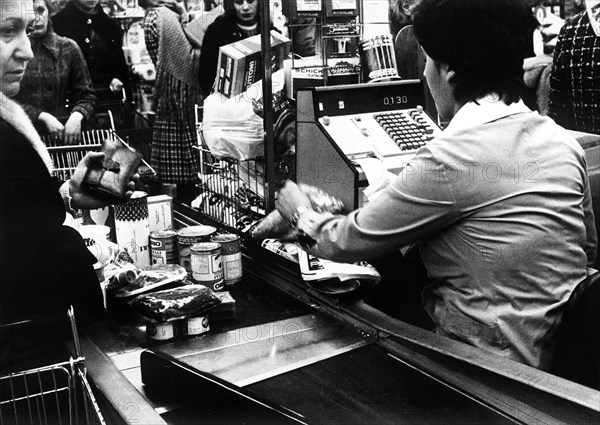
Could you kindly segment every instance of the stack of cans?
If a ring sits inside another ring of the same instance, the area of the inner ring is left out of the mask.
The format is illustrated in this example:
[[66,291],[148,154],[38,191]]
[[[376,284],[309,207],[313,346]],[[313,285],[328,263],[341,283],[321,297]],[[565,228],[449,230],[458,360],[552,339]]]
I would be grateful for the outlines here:
[[202,242],[194,244],[190,247],[191,253],[191,260],[192,278],[196,281],[209,287],[215,291],[220,291],[225,290],[227,286],[231,286],[240,281],[243,275],[242,271],[241,240],[239,235],[224,233],[212,235],[209,242]]

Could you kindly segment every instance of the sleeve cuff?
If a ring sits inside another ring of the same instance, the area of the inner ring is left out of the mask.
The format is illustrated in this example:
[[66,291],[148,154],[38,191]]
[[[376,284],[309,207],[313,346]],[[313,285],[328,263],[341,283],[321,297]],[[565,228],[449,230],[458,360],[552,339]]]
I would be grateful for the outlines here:
[[72,207],[71,203],[72,201],[72,197],[70,193],[70,185],[69,180],[67,180],[60,186],[59,191],[60,194],[62,198],[65,208],[66,211],[70,214],[74,216],[75,216],[75,211]]
[[71,113],[76,112],[78,112],[82,114],[85,121],[89,120],[89,119],[91,115],[91,111],[87,108],[83,106],[79,105],[75,105],[72,110]]
[[333,213],[320,213],[315,211],[311,209],[308,209],[299,214],[297,225],[298,230],[316,240],[322,224],[326,221],[334,217]]

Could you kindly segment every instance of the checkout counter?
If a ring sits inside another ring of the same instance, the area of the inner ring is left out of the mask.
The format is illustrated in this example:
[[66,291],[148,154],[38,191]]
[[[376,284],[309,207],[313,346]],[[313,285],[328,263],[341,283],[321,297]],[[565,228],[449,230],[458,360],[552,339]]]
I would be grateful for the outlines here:
[[[143,322],[125,309],[113,309],[107,321],[87,330],[82,342],[88,373],[107,423],[155,424],[224,423],[308,423],[312,424],[387,423],[597,423],[600,416],[600,392],[444,337],[397,320],[365,304],[357,293],[334,296],[315,291],[302,281],[297,264],[249,242],[243,248],[244,279],[230,290],[236,301],[236,318],[211,321],[209,334],[155,345],[148,345]],[[199,224],[201,219],[196,210],[177,204],[175,214],[177,226]]]
[[[107,423],[153,424],[226,423],[390,424],[413,423],[600,423],[600,392],[442,336],[394,318],[366,303],[360,290],[337,296],[318,291],[304,284],[297,264],[250,241],[243,241],[244,278],[229,291],[236,301],[236,317],[223,320],[210,320],[210,331],[200,336],[158,344],[147,342],[144,323],[122,305],[109,305],[108,321],[87,330],[82,345],[90,378]],[[315,184],[355,207],[361,206],[366,183],[363,159],[374,159],[363,151],[370,141],[384,137],[369,116],[375,111],[401,111],[426,140],[437,128],[417,107],[422,90],[419,81],[405,81],[393,84],[384,83],[352,88],[321,88],[298,93],[298,135],[309,143],[298,143],[297,158],[298,181]],[[576,133],[587,154],[592,191],[597,195],[600,172],[600,139]],[[195,209],[176,203],[174,215],[176,227],[211,223]],[[392,169],[407,158],[404,152],[391,151],[389,145],[373,146],[374,154]],[[349,146],[337,142],[348,139],[361,140],[361,145]],[[408,285],[414,282],[411,273],[398,276]],[[594,196],[596,212],[600,197]],[[345,136],[349,131],[357,133],[349,138]]]

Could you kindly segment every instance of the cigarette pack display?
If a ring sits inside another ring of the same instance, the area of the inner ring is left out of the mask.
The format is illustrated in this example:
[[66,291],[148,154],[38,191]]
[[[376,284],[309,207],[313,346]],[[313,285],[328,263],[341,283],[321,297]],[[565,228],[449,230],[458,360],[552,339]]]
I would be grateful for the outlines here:
[[[263,69],[261,47],[261,36],[257,35],[220,47],[217,69],[217,91],[229,98],[243,93],[253,84],[262,79]],[[273,72],[283,68],[283,61],[287,56],[289,52],[291,41],[276,31],[271,31],[271,68]]]
[[150,232],[165,230],[169,230],[173,228],[172,196],[167,195],[148,196],[148,204],[149,220]]
[[358,15],[358,11],[357,4],[356,0],[326,0],[325,4],[326,14],[328,18],[353,18]]

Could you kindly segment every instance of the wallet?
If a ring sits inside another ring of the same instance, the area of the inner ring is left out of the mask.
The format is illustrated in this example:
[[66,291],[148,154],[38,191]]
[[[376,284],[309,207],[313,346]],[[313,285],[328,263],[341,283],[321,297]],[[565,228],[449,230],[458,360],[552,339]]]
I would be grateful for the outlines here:
[[100,151],[105,154],[105,158],[103,162],[100,166],[87,169],[82,184],[84,188],[98,197],[105,200],[117,203],[124,200],[128,183],[131,177],[135,172],[142,159],[140,154],[133,150],[120,144],[113,140],[107,139],[104,140]]

